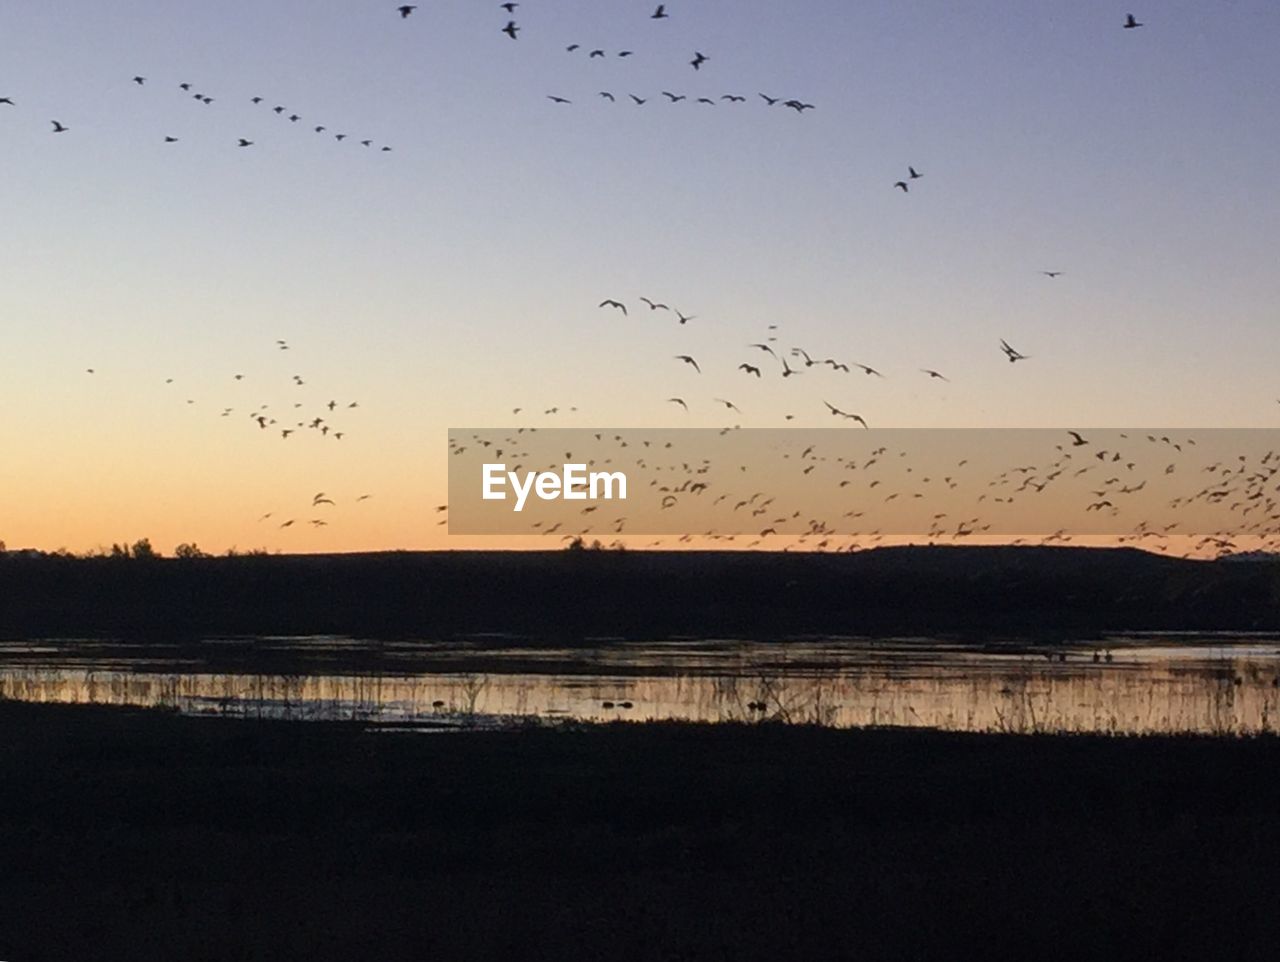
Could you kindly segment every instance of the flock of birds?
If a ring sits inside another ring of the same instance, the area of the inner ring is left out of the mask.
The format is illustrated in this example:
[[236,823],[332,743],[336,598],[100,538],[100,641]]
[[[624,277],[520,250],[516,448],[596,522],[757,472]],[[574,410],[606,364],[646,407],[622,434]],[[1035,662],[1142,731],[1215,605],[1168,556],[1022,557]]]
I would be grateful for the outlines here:
[[[808,373],[815,368],[833,373],[858,374],[884,379],[886,375],[876,367],[864,362],[816,356],[803,346],[793,346],[788,350],[777,346],[778,324],[770,324],[764,341],[747,344],[745,349],[760,351],[760,355],[736,363],[736,370],[750,377],[762,380],[766,374],[786,379]],[[652,312],[665,311],[675,316],[681,326],[696,319],[696,315],[688,315],[661,302],[642,296],[638,299]],[[861,414],[848,412],[824,400],[823,405],[831,416],[855,422],[866,428],[870,426]],[[629,318],[630,312],[626,302],[610,296],[597,305],[599,309],[617,312]],[[1002,338],[999,342],[1002,354],[1011,363],[1029,360],[1030,356],[1016,349]],[[700,375],[704,368],[698,359],[688,353],[676,353],[671,357]],[[918,371],[929,379],[950,383],[950,377],[931,367],[920,367]],[[667,397],[667,402],[689,412],[690,406],[685,396]],[[713,398],[714,402],[736,413],[742,413],[735,403],[722,398]],[[1055,279],[1062,271],[1040,271],[1044,275]],[[795,414],[786,414],[784,420],[795,420]]]
[[[1050,504],[1051,515],[1067,526],[1038,536],[1018,536],[1011,544],[1063,544],[1096,534],[1163,552],[1180,543],[1188,553],[1224,553],[1280,547],[1280,449],[1273,434],[1247,439],[1125,432],[1043,432],[1007,448],[995,432],[970,456],[947,461],[906,432],[816,434],[802,437],[803,450],[795,451],[778,434],[762,440],[736,426],[701,431],[693,440],[662,431],[562,432],[527,426],[496,434],[451,435],[450,452],[471,473],[470,461],[501,461],[515,471],[559,471],[563,463],[582,462],[591,470],[623,471],[628,477],[627,514],[608,518],[613,505],[600,501],[580,508],[566,501],[544,502],[520,516],[508,515],[511,533],[554,535],[566,540],[684,531],[677,543],[748,541],[746,548],[785,541],[784,549],[855,551],[906,536],[912,542],[943,543],[1015,534],[1023,518],[1012,506]],[[1001,459],[1017,453],[1020,462],[1000,467]]]
[[[354,136],[340,130],[334,130],[325,124],[316,124],[309,123],[315,135],[331,136],[338,144],[348,141],[373,150],[378,142],[373,138]],[[203,107],[213,105],[217,98],[195,88],[194,83],[182,81],[174,85],[176,89]],[[286,124],[300,124],[304,118],[298,112],[281,104],[276,104],[268,108]],[[56,118],[50,121],[52,134],[69,133],[73,128]],[[143,75],[134,75],[127,81],[138,88],[149,86],[149,79]],[[0,107],[18,108],[20,103],[11,96],[2,96],[0,100]],[[257,142],[246,137],[237,137],[235,146],[240,149],[253,147]],[[182,139],[168,132],[160,136],[161,143],[170,145],[180,143]],[[267,98],[255,95],[247,100],[250,105],[260,107],[269,103]],[[394,149],[385,143],[375,148],[381,153],[390,153]]]
[[[1142,458],[1114,447],[1094,450],[1091,438],[1073,430],[1044,463],[1019,464],[985,478],[964,478],[967,458],[939,477],[912,475],[910,452],[879,445],[860,458],[840,449],[825,453],[810,445],[792,464],[776,466],[833,486],[844,496],[857,495],[862,509],[843,511],[838,518],[814,517],[804,504],[783,505],[786,495],[761,486],[746,492],[727,487],[748,473],[748,464],[720,465],[705,455],[663,459],[646,439],[639,457],[622,456],[631,443],[624,435],[595,434],[596,441],[615,450],[583,457],[591,465],[627,464],[648,474],[656,512],[674,512],[684,503],[696,503],[705,519],[722,510],[734,521],[680,536],[681,543],[700,537],[713,541],[743,537],[741,518],[759,525],[748,547],[788,534],[791,546],[827,550],[855,550],[878,543],[889,534],[869,523],[877,504],[926,498],[929,485],[952,492],[966,480],[980,484],[968,512],[936,512],[923,534],[930,541],[981,536],[1000,526],[989,511],[1082,478],[1091,484],[1082,512],[1114,518],[1148,488]],[[1174,510],[1212,504],[1235,516],[1239,523],[1199,537],[1194,549],[1233,550],[1241,537],[1272,545],[1280,542],[1280,453],[1269,451],[1257,459],[1245,454],[1199,468],[1204,483],[1165,502],[1164,508]],[[799,345],[783,348],[774,323],[762,339],[743,346],[752,354],[730,360],[734,371],[747,379],[790,378],[806,375],[887,377],[881,369],[863,361],[837,357]],[[215,408],[224,419],[242,411],[256,431],[273,433],[282,441],[309,434],[320,440],[340,441],[347,435],[340,419],[360,407],[356,401],[331,398],[310,410],[306,401],[261,402],[246,409],[235,404]],[[596,95],[602,102],[731,105],[753,102],[803,113],[815,105],[796,98],[725,93],[712,97],[665,91],[644,96],[601,90]],[[451,455],[482,451],[516,461],[516,470],[536,454],[528,441],[540,429],[531,425],[499,437],[450,438]],[[297,110],[255,95],[248,104],[276,115],[282,124],[309,127],[314,134],[388,153],[392,147],[305,119]],[[593,504],[580,510],[586,521],[578,525],[531,523],[530,532],[570,539],[600,534],[625,535],[628,518],[614,518],[603,525],[590,516],[603,509]],[[272,510],[258,517],[283,529],[306,526],[323,529],[338,502],[322,491],[312,496],[305,512]],[[615,296],[600,300],[598,308],[628,317],[634,309],[669,316],[680,330],[698,318],[659,300],[641,296],[635,306]],[[1145,442],[1171,452],[1160,473],[1166,477],[1184,469],[1196,439],[1146,436]],[[1146,543],[1178,535],[1179,523],[1141,518],[1119,540]],[[824,398],[815,413],[869,432],[868,417]],[[631,58],[634,50],[593,47],[574,42],[564,50],[591,62]],[[670,359],[696,378],[707,370],[707,359],[676,348]],[[497,4],[506,17],[499,32],[519,40],[518,1]],[[218,99],[184,80],[174,87],[203,108]],[[908,195],[924,174],[911,164],[891,188]],[[1012,365],[1033,358],[1000,338],[1000,355]],[[742,416],[742,409],[730,398],[711,397],[709,402],[726,415]],[[918,366],[914,375],[950,384],[951,375],[930,366]],[[687,66],[700,74],[713,58],[695,49]],[[690,412],[693,394],[667,397],[671,406]],[[1073,537],[1064,529],[1040,538],[1040,543],[1068,542]],[[649,16],[654,22],[672,19],[666,4],[658,4]],[[418,11],[418,5],[400,5],[395,11],[406,22]],[[1145,26],[1130,13],[1121,26],[1128,31]],[[283,382],[297,390],[308,382],[298,373]],[[0,96],[0,108],[19,108],[14,96]],[[67,134],[72,128],[53,118],[52,133]],[[447,523],[448,504],[436,507],[440,525]],[[128,81],[140,89],[150,83],[141,73]],[[256,141],[244,136],[235,143],[241,149],[253,147]],[[549,93],[550,102],[569,105],[571,98]],[[1063,275],[1062,270],[1042,270],[1051,282]],[[275,351],[290,351],[289,342],[278,339]],[[561,413],[561,405],[545,408],[545,417]],[[373,497],[366,493],[349,500],[354,505]],[[166,133],[163,143],[176,144],[180,138]],[[231,385],[245,381],[244,374],[233,374]],[[564,462],[558,458],[546,463],[549,470]],[[889,465],[897,469],[890,491]],[[732,423],[721,434],[741,429]]]

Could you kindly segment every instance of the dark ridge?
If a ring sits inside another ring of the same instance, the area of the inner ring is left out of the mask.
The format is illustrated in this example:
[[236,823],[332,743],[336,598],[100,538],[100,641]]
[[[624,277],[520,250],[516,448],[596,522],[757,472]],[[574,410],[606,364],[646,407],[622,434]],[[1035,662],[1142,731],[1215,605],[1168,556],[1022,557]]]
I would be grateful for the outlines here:
[[1280,564],[1211,562],[1162,557],[1137,550],[1058,547],[892,547],[845,555],[811,553],[562,551],[548,552],[420,552],[173,559],[142,559],[0,556],[0,634],[19,636],[193,637],[212,634],[343,634],[382,637],[508,633],[565,642],[587,637],[787,637],[814,633],[882,635],[907,633],[1062,636],[1125,630],[1280,630]]

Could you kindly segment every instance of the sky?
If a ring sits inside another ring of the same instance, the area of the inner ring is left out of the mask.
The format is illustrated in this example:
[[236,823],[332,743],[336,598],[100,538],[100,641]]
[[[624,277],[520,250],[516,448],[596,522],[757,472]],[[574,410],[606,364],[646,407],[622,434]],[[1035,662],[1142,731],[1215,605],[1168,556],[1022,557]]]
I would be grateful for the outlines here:
[[[521,0],[514,42],[497,2],[426,1],[405,20],[390,2],[65,2],[7,10],[0,52],[0,184],[0,538],[10,547],[81,550],[147,536],[158,546],[315,551],[497,546],[492,539],[447,536],[447,430],[468,427],[826,426],[823,399],[862,413],[874,427],[1272,427],[1280,413],[1275,366],[1280,180],[1275,53],[1280,7],[1270,2],[868,2],[672,1],[659,21],[650,2]],[[835,372],[754,379],[736,369],[768,335],[777,346],[874,366],[885,378]],[[638,301],[642,294],[695,316],[686,326]],[[283,426],[320,416],[332,427],[280,437]],[[760,92],[815,105],[802,113],[762,101]],[[1010,366],[999,350],[1002,337],[1031,358]],[[607,297],[629,304],[628,316],[596,306]],[[743,412],[729,419],[713,397],[731,398]],[[310,503],[321,491],[336,503],[317,516]],[[911,165],[924,176],[895,190]],[[673,359],[696,356],[702,375]],[[254,411],[281,422],[260,430]],[[1144,27],[1120,28],[1131,9]]]

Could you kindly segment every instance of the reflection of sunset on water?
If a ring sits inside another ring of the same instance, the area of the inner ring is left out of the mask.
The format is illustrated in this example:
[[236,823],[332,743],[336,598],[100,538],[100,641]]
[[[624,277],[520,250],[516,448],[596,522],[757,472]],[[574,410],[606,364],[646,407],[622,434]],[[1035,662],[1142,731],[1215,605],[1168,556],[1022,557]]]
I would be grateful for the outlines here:
[[[87,664],[68,646],[36,651],[0,672],[0,697],[16,700],[166,707],[189,713],[245,717],[437,723],[442,726],[510,724],[519,719],[603,722],[618,720],[773,721],[842,727],[900,726],[962,731],[1245,734],[1276,731],[1280,700],[1280,647],[1274,639],[1228,637],[1118,639],[1061,647],[963,647],[922,641],[765,643],[619,643],[608,648],[561,650],[498,649],[477,653],[452,644],[403,648],[399,667],[380,674],[271,674],[210,670],[210,665],[117,659]],[[346,651],[360,651],[360,643],[342,642]]]

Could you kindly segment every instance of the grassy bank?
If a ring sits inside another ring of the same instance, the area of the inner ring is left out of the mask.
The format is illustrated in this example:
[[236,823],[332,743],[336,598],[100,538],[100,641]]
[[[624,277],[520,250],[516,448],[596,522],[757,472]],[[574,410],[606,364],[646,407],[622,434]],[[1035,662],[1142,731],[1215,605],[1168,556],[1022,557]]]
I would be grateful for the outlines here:
[[1093,955],[1138,949],[1143,956],[1273,958],[1279,932],[1280,828],[1280,740],[1012,738],[887,730],[854,732],[766,726],[617,726],[579,731],[392,735],[319,724],[226,722],[128,710],[0,704],[0,959],[802,958],[955,957],[966,947],[986,954]]

